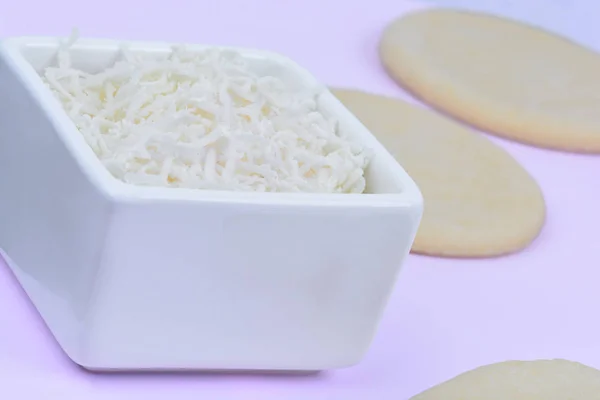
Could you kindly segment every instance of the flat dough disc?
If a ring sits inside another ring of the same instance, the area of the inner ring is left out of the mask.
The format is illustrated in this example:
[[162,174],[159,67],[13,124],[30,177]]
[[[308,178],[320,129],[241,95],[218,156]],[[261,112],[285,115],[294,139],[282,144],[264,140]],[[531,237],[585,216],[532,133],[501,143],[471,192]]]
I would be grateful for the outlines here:
[[480,129],[508,138],[537,146],[579,152],[600,153],[600,55],[560,36],[518,22],[489,15],[465,11],[434,9],[409,14],[391,23],[383,33],[380,44],[380,56],[388,72],[403,86],[429,104]]
[[418,185],[424,197],[424,215],[412,248],[413,252],[431,255],[453,257],[485,257],[502,255],[523,249],[537,236],[543,225],[545,217],[545,204],[541,190],[532,177],[505,151],[484,137],[453,121],[428,110],[410,104],[403,101],[351,90],[332,89],[333,93],[351,110],[401,164]]
[[596,400],[600,399],[600,371],[575,362],[557,359],[555,360],[518,361],[508,361],[484,366],[465,373],[415,396],[410,400]]

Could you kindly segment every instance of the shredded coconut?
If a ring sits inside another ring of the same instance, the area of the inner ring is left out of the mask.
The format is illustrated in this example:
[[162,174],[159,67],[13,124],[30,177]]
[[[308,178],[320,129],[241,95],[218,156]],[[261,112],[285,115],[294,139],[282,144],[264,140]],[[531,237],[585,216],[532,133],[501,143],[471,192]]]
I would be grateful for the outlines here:
[[129,184],[204,189],[278,192],[362,193],[366,187],[364,175],[371,153],[339,134],[336,121],[318,110],[316,91],[298,91],[287,82],[274,76],[262,76],[251,71],[245,58],[236,52],[213,49],[192,53],[181,47],[174,47],[169,55],[161,58],[134,55],[123,46],[122,59],[100,73],[89,73],[73,68],[70,59],[70,47],[77,38],[72,38],[59,48],[57,66],[45,68],[42,79],[54,94],[96,155],[113,176]]

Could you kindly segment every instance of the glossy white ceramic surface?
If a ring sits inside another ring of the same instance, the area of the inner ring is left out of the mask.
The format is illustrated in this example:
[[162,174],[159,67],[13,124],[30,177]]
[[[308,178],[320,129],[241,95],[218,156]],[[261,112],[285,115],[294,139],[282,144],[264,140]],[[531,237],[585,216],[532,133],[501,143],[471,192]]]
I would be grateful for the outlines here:
[[[37,73],[54,61],[59,38],[17,38],[4,40],[0,53],[0,93],[9,94],[0,97],[0,246],[15,275],[64,351],[74,362],[91,369],[220,369],[315,370],[343,367],[358,363],[368,348],[403,261],[412,244],[422,213],[422,198],[417,186],[386,150],[324,86],[319,107],[340,119],[340,127],[376,152],[367,174],[369,194],[354,195],[246,193],[129,186],[113,178],[103,167],[51,93],[43,85]],[[294,79],[300,86],[319,84],[309,73],[284,57],[269,52],[239,49],[258,71]],[[91,72],[104,68],[120,56],[117,41],[82,39],[71,49],[75,66]],[[131,43],[129,50],[146,53],[170,52],[169,43]],[[188,46],[199,51],[204,46]]]

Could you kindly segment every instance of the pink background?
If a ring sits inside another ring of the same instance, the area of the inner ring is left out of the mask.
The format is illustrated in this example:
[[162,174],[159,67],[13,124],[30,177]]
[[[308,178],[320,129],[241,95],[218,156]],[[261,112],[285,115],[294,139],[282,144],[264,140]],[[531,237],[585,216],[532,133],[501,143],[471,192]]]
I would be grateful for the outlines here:
[[[0,260],[0,397],[23,399],[165,399],[167,395],[178,400],[205,398],[210,400],[331,399],[405,399],[441,381],[482,364],[514,358],[565,357],[600,368],[600,297],[597,293],[600,280],[600,257],[594,247],[598,243],[600,220],[600,157],[546,151],[493,139],[509,150],[537,179],[545,193],[549,215],[543,234],[529,249],[517,255],[493,260],[445,260],[410,255],[371,349],[363,363],[350,369],[305,376],[226,375],[202,374],[92,374],[79,369],[64,356],[9,272]],[[82,35],[129,39],[181,41],[260,47],[285,53],[313,72],[318,78],[331,85],[355,87],[390,95],[403,95],[400,89],[383,73],[377,59],[376,44],[383,25],[409,8],[400,0],[371,0],[362,4],[341,0],[175,0],[163,1],[105,0],[93,3],[71,0],[7,0],[0,10],[0,37],[22,35],[69,35],[71,27],[78,25]]]

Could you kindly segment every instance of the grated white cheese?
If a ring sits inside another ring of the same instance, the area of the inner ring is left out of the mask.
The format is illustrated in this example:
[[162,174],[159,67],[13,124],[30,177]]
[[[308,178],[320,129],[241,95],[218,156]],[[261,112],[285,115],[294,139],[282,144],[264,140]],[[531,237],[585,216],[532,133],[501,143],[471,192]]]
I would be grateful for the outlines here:
[[41,75],[97,156],[113,176],[125,182],[137,185],[244,191],[362,193],[365,188],[364,172],[370,157],[370,152],[338,134],[337,122],[319,111],[314,91],[298,92],[291,84],[273,76],[261,76],[250,70],[245,59],[235,52],[212,49],[194,53],[175,47],[167,57],[142,57],[132,54],[124,46],[122,59],[101,73],[91,74],[72,67],[69,54],[73,38],[59,49],[58,66],[46,68]]

